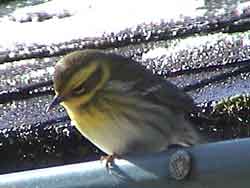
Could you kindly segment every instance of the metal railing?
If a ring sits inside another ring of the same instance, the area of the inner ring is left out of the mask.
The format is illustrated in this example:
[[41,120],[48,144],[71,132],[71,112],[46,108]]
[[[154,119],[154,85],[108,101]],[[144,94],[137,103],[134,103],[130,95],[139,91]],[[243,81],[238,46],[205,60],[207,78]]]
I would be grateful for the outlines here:
[[206,144],[188,148],[181,148],[171,149],[164,152],[138,156],[129,156],[122,159],[116,159],[110,169],[105,169],[105,161],[102,162],[98,161],[69,165],[22,172],[0,175],[0,188],[78,188],[82,187],[95,188],[128,187],[132,188],[153,187],[159,188],[163,187],[176,188],[180,187],[191,188],[222,188],[241,187],[239,188],[249,187],[250,181],[250,139],[237,139],[228,141]]

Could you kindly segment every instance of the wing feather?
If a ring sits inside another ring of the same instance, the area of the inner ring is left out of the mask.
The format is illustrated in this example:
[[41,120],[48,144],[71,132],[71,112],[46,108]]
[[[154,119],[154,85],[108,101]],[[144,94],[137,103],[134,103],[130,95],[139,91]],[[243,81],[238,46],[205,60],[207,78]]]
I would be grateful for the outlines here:
[[[113,64],[115,68],[112,72],[112,77],[110,85],[120,85],[123,89],[119,88],[128,94],[128,95],[135,94],[139,95],[154,103],[156,103],[168,106],[173,110],[186,112],[190,112],[195,109],[195,105],[193,99],[189,95],[182,91],[173,84],[162,77],[153,73],[137,62],[132,60],[129,58],[113,55],[112,58],[112,62],[117,62]],[[114,82],[121,82],[123,83],[116,84]]]

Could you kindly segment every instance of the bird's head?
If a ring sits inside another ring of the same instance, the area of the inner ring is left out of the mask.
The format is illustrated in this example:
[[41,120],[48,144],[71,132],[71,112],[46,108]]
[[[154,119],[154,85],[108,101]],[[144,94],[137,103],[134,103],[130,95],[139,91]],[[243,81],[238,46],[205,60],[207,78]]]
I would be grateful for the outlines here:
[[105,84],[110,78],[112,67],[112,61],[105,57],[106,54],[96,50],[85,50],[83,51],[78,51],[71,53],[63,58],[57,63],[55,67],[54,78],[54,87],[56,95],[54,99],[49,108],[53,108],[55,106],[60,103],[64,106],[69,106],[74,107],[88,103],[97,92],[103,88]]

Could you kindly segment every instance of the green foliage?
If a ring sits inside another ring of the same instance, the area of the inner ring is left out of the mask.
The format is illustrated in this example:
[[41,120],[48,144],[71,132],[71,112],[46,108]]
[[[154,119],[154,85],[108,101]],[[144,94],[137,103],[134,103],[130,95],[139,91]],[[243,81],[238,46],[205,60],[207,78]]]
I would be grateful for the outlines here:
[[241,122],[245,123],[249,123],[250,119],[250,95],[248,94],[241,94],[243,95],[238,95],[227,98],[220,101],[214,106],[214,112],[212,113],[216,114],[227,115],[227,116],[236,118]]
[[209,117],[215,120],[214,126],[215,124],[217,128],[218,129],[222,130],[222,137],[225,138],[230,138],[249,137],[250,135],[250,95],[248,94],[242,94],[240,95],[232,96],[217,102],[213,108],[213,110],[210,114]]

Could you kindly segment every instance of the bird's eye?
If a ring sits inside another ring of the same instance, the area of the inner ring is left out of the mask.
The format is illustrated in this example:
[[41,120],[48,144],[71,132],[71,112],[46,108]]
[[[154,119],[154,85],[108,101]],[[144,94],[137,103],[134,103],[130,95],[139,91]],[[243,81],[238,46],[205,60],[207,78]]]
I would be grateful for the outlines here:
[[77,87],[73,89],[73,93],[77,95],[85,92],[84,83],[84,82]]
[[101,80],[102,78],[102,72],[100,67],[98,68],[90,75],[88,79],[81,83],[80,85],[73,89],[73,93],[76,95],[78,95],[90,92],[96,87]]

